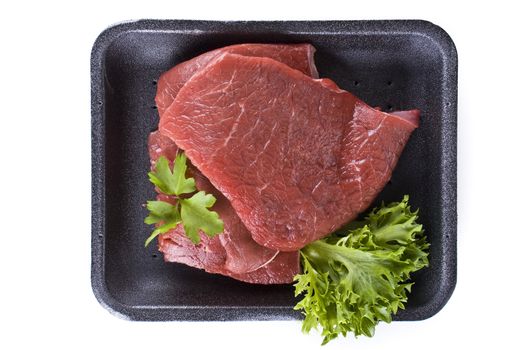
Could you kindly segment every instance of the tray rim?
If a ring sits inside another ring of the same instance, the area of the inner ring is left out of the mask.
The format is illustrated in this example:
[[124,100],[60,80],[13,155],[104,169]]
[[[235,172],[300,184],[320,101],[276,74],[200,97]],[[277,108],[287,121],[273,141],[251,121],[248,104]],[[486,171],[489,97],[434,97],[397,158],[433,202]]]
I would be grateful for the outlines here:
[[[110,26],[100,33],[93,45],[91,53],[91,191],[92,195],[91,214],[91,284],[94,295],[100,304],[112,314],[122,319],[142,321],[223,321],[246,320],[296,320],[300,316],[290,307],[277,306],[249,307],[153,306],[136,306],[123,304],[111,295],[105,282],[104,236],[105,232],[105,199],[104,195],[105,153],[105,115],[103,110],[104,100],[104,60],[105,54],[111,43],[121,35],[131,32],[160,32],[197,33],[202,31],[217,32],[234,29],[264,28],[268,30],[295,34],[386,35],[420,35],[433,41],[442,53],[443,65],[442,90],[443,122],[441,131],[442,143],[441,176],[444,190],[441,195],[441,202],[447,204],[442,207],[442,245],[448,259],[442,261],[442,268],[446,277],[443,279],[435,298],[412,313],[392,318],[396,320],[424,320],[437,314],[445,305],[454,291],[457,280],[457,68],[458,64],[456,47],[448,33],[440,27],[426,20],[361,20],[295,21],[240,21],[140,19],[120,22]],[[300,29],[305,25],[309,28],[306,32]],[[327,27],[327,31],[319,29]]]

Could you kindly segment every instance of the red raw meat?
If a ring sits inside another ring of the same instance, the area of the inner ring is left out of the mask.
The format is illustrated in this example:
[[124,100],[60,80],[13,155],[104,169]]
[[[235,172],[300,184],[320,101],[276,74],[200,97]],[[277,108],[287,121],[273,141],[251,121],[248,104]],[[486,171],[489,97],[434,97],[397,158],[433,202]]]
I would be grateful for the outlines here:
[[173,103],[164,113],[160,122],[160,132],[169,137],[183,150],[191,161],[231,203],[240,218],[258,243],[272,249],[290,251],[299,249],[308,243],[323,237],[354,218],[368,207],[387,182],[410,135],[418,125],[419,111],[403,112],[395,115],[375,110],[349,93],[338,88],[334,82],[326,79],[314,79],[273,59],[224,53],[216,57],[192,76],[179,91]]

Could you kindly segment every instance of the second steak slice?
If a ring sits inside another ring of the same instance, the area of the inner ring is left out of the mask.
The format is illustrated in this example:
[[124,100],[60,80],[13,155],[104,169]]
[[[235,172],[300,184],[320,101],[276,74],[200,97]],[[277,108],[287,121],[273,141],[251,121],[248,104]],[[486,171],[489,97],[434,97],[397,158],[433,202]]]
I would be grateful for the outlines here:
[[172,105],[165,112],[160,122],[160,131],[175,141],[185,152],[192,162],[228,199],[256,241],[270,248],[286,251],[296,250],[311,242],[328,234],[354,218],[369,206],[387,182],[412,131],[417,127],[418,111],[396,116],[373,109],[351,94],[338,88],[331,80],[315,79],[270,58],[250,57],[223,53],[192,77],[181,89]]
[[229,53],[254,57],[266,57],[274,59],[317,79],[318,75],[313,59],[315,48],[309,44],[237,44],[213,50],[207,52],[175,66],[166,72],[162,74],[158,81],[157,94],[155,98],[156,104],[161,118],[166,109],[171,105],[182,86],[197,72],[218,56],[224,53]]

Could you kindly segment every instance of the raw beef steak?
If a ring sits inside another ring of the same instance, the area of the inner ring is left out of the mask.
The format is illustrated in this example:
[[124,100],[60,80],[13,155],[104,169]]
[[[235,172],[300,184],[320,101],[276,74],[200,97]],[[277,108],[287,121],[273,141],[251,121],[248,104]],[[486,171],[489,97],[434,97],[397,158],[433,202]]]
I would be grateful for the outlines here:
[[190,160],[230,201],[236,212],[258,243],[272,249],[287,251],[297,250],[310,242],[323,237],[354,218],[369,206],[387,182],[412,131],[417,127],[419,111],[412,111],[394,115],[373,109],[351,94],[338,88],[335,83],[327,79],[314,79],[282,63],[269,58],[222,53],[191,77],[179,91],[174,101],[161,118],[159,130],[183,149]]

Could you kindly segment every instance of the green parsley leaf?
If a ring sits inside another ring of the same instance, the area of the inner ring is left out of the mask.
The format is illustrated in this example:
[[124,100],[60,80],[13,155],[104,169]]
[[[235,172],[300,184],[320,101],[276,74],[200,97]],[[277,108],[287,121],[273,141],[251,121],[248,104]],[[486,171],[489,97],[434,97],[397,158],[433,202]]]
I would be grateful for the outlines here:
[[182,153],[177,155],[174,164],[173,171],[171,172],[168,159],[162,156],[158,159],[156,163],[155,171],[149,172],[148,174],[150,181],[154,184],[164,193],[168,195],[178,195],[190,193],[196,191],[195,182],[193,178],[186,178],[185,175],[187,168],[185,154]]
[[322,327],[323,345],[340,335],[346,336],[349,331],[357,335],[373,336],[377,322],[390,322],[399,309],[403,309],[413,282],[408,282],[411,273],[428,265],[428,245],[422,226],[416,222],[418,218],[417,211],[413,213],[408,205],[408,196],[404,196],[402,201],[372,210],[364,221],[308,245],[301,250],[303,273],[295,276],[295,296],[303,295],[303,299],[296,304],[295,309],[301,310],[305,316],[301,329],[306,333],[318,326]]
[[181,221],[180,213],[178,204],[174,205],[166,202],[160,201],[147,201],[147,208],[151,213],[145,218],[144,222],[147,224],[152,224],[161,223],[152,233],[145,242],[146,248],[150,242],[160,234],[164,233],[176,227]]
[[224,231],[224,224],[216,212],[208,210],[217,201],[213,195],[200,191],[188,198],[180,198],[180,195],[192,193],[196,191],[195,182],[194,178],[186,178],[187,162],[186,156],[182,153],[176,156],[172,171],[169,165],[169,161],[163,156],[157,160],[155,170],[148,173],[150,181],[163,193],[174,197],[177,202],[175,205],[162,201],[151,201],[147,202],[147,208],[150,212],[144,221],[147,224],[157,224],[156,228],[145,242],[145,247],[155,238],[159,235],[167,232],[182,223],[187,236],[196,244],[200,242],[200,237],[198,233],[200,230],[212,237]]
[[206,233],[210,237],[212,237],[219,233],[223,232],[224,228],[223,222],[219,217],[217,213],[207,209],[214,205],[216,198],[210,194],[206,194],[204,191],[200,191],[188,199],[181,199],[179,200],[181,208],[181,217],[186,234],[196,245],[200,240],[198,233],[200,230]]

